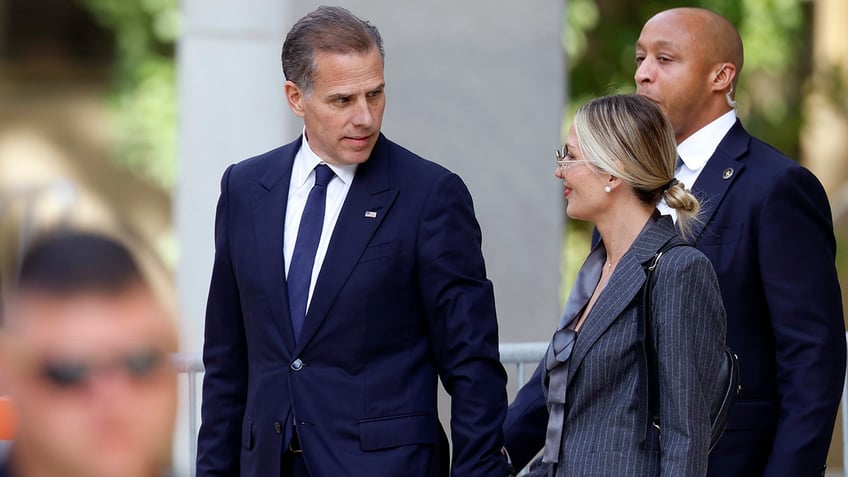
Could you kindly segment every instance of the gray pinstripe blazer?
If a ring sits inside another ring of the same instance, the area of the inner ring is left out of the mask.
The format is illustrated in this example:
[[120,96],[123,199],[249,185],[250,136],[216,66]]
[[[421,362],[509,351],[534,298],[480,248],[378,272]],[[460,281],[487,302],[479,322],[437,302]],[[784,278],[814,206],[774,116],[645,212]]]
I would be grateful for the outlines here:
[[[637,316],[641,288],[646,278],[642,264],[652,258],[663,244],[677,232],[669,216],[653,216],[622,259],[580,329],[570,359],[562,440],[556,476],[706,476],[709,438],[708,395],[716,383],[721,354],[725,343],[725,314],[715,273],[709,260],[694,247],[675,247],[663,255],[656,270],[653,292],[653,330],[658,359],[661,432],[652,428],[645,445],[638,442],[645,424],[641,419],[639,390],[641,349],[637,337]],[[583,309],[596,282],[590,285],[576,283],[565,312]],[[603,261],[592,259],[606,254],[600,243],[581,268],[602,266]],[[565,315],[563,325],[572,317]]]

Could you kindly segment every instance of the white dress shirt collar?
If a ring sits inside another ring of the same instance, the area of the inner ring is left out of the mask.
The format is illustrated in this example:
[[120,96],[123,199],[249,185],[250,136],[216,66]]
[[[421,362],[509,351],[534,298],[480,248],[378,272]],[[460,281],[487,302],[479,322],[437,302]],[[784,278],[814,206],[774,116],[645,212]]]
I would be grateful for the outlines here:
[[735,110],[731,110],[706,125],[679,144],[677,148],[678,154],[687,168],[691,171],[700,171],[709,159],[714,153],[721,141],[736,122],[736,117]]
[[[693,185],[720,143],[736,122],[735,110],[731,110],[711,122],[693,134],[678,145],[677,152],[684,165],[676,169],[675,176],[684,185],[686,189],[691,191]],[[664,197],[656,207],[662,214],[671,215],[675,221],[677,220],[676,211],[667,206]]]
[[311,148],[308,142],[305,127],[302,133],[302,145],[295,157],[292,173],[292,179],[291,183],[297,187],[304,185],[309,178],[312,172],[316,166],[323,163],[328,165],[339,179],[345,184],[349,186],[353,180],[357,168],[357,164],[345,165],[336,165],[330,164],[320,158]]

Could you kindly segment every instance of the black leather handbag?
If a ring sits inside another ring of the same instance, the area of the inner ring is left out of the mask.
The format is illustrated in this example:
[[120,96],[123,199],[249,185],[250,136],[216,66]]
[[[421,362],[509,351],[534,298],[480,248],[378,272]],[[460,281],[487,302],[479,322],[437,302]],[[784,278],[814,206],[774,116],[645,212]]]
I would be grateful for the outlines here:
[[[647,398],[647,406],[642,406],[647,412],[646,432],[649,425],[660,429],[659,409],[658,370],[657,357],[653,339],[653,333],[646,330],[652,330],[651,293],[653,286],[653,273],[662,255],[671,248],[689,245],[677,236],[665,244],[646,265],[645,269],[647,278],[642,290],[642,303],[638,331],[643,346],[644,358],[642,367],[645,371],[641,385],[643,396]],[[741,391],[739,376],[738,358],[727,346],[725,348],[719,370],[717,386],[711,389],[709,398],[711,431],[709,450],[712,450],[724,431],[732,407]]]

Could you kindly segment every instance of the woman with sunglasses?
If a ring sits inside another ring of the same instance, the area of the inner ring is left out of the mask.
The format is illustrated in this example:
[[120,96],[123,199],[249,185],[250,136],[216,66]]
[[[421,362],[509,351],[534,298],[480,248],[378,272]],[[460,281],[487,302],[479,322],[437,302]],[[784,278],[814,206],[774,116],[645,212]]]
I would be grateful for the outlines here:
[[[653,272],[652,333],[657,359],[660,427],[653,426],[646,410],[643,340],[639,339],[641,291],[646,279],[646,264],[652,262],[661,248],[681,235],[686,240],[699,211],[699,202],[675,179],[676,147],[673,129],[657,105],[638,95],[619,95],[595,99],[577,110],[565,147],[557,153],[556,177],[563,182],[569,217],[594,223],[600,238],[579,271],[559,325],[539,369],[542,385],[531,379],[511,407],[505,428],[507,450],[520,466],[539,450],[529,448],[545,440],[541,466],[534,466],[534,474],[562,476],[614,475],[619,476],[701,476],[706,474],[710,429],[708,400],[716,381],[725,341],[725,315],[714,270],[706,257],[693,247],[679,246],[665,250]],[[660,200],[676,213],[677,228],[672,218],[657,211]],[[535,406],[547,411],[545,426]]]

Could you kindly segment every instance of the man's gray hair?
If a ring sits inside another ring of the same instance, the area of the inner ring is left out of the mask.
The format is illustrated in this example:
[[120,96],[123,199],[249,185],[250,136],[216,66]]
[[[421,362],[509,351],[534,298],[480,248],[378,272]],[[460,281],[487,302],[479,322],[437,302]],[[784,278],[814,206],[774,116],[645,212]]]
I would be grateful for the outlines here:
[[376,27],[368,22],[355,16],[349,11],[341,7],[322,6],[298,20],[286,36],[282,50],[282,65],[285,78],[291,81],[308,95],[313,85],[317,52],[328,52],[342,54],[366,54],[374,48],[379,50],[382,60],[385,57],[381,35]]

